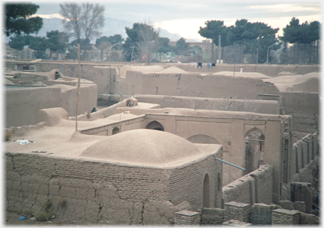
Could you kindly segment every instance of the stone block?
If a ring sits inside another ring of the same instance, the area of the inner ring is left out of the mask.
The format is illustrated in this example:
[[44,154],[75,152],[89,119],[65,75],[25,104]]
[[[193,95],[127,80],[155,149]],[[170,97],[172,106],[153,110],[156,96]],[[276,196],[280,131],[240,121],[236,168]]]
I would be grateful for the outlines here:
[[202,211],[201,220],[201,224],[207,224],[211,225],[222,224],[224,221],[224,209],[216,208],[203,208]]
[[248,223],[249,222],[250,212],[250,205],[248,204],[238,202],[230,201],[232,202],[225,203],[225,216],[224,221],[227,221],[232,219]]
[[175,225],[199,225],[200,223],[200,217],[199,212],[184,210],[183,210],[175,213]]
[[296,201],[295,200],[294,205],[295,210],[297,210],[301,212],[304,212],[305,214],[306,210],[306,206],[305,202],[301,201]]
[[257,203],[253,205],[251,209],[251,223],[254,225],[271,225],[272,221],[271,222],[272,212],[272,207],[269,205],[261,203]]
[[288,200],[281,200],[277,203],[284,209],[290,210],[294,210],[295,209],[294,207],[294,203],[292,201]]
[[299,201],[304,201],[305,203],[306,209],[306,213],[311,213],[312,207],[312,198],[313,192],[311,184],[308,182],[291,182],[291,200],[292,202]]
[[299,220],[300,212],[296,210],[278,209],[272,211],[272,225],[297,225],[299,224]]
[[252,226],[252,224],[250,223],[248,223],[232,219],[231,220],[224,222],[223,225],[230,226],[236,226],[241,227],[248,226]]
[[299,224],[304,225],[304,224],[315,225],[319,225],[319,217],[315,215],[311,214],[309,214],[301,212],[300,215]]

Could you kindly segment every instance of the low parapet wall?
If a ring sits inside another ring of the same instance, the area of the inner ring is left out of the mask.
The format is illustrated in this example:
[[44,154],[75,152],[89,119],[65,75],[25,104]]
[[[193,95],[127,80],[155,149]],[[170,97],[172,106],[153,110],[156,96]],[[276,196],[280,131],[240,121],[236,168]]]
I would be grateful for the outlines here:
[[266,75],[273,76],[277,75],[281,72],[288,72],[296,74],[306,74],[312,72],[319,72],[319,65],[292,65],[260,64],[235,64],[235,69],[233,64],[216,64],[216,67],[206,68],[206,64],[203,64],[203,68],[193,68],[195,67],[188,65],[190,64],[181,64],[179,67],[184,70],[190,72],[188,71],[195,72],[199,72],[203,73],[204,72],[208,73],[209,72],[232,71],[238,72],[242,69],[243,72],[257,72],[262,73]]
[[280,114],[279,108],[279,104],[277,101],[261,100],[243,100],[237,99],[205,98],[193,97],[175,96],[153,95],[148,95],[138,94],[134,96],[141,102],[159,104],[161,108],[168,108],[166,107],[175,108],[179,108],[202,109],[212,110],[235,111],[254,112],[258,113],[271,114]]
[[260,168],[246,175],[245,175],[238,179],[223,187],[223,198],[225,203],[227,202],[234,201],[248,204],[252,205],[255,203],[263,203],[268,204],[272,203],[273,195],[272,188],[273,190],[273,166],[267,165],[262,165]]

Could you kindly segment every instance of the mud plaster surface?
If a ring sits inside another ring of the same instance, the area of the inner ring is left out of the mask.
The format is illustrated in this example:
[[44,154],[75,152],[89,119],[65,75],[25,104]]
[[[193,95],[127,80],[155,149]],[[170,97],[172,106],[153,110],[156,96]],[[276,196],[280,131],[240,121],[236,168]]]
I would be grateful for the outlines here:
[[[75,132],[75,120],[68,120],[61,118],[57,124],[53,126],[44,126],[39,129],[33,129],[28,131],[23,137],[13,136],[10,141],[5,144],[6,152],[21,153],[37,153],[46,156],[50,156],[67,158],[103,160],[112,163],[116,163],[124,165],[128,165],[158,167],[168,167],[181,165],[198,160],[211,154],[202,147],[197,148],[195,145],[180,137],[169,133],[152,130],[140,129],[123,132],[112,136],[84,135],[79,132],[81,130],[104,125],[135,117],[137,115],[121,113],[113,115],[109,118],[99,119],[92,121],[78,121],[78,131]],[[18,139],[27,139],[35,142],[26,145],[22,145],[13,141]],[[51,110],[61,116],[62,109]],[[179,155],[177,157],[171,156],[173,154]],[[129,156],[133,154],[136,157]],[[173,143],[166,143],[172,141]]]

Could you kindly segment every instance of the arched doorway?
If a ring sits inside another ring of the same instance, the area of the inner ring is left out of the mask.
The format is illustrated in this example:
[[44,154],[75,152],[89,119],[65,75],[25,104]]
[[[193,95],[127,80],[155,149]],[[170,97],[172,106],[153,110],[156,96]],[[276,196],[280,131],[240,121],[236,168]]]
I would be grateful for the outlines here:
[[203,207],[205,208],[209,208],[210,206],[209,201],[210,203],[210,198],[209,194],[210,190],[209,185],[209,175],[207,174],[205,174],[203,185]]
[[164,127],[157,121],[153,121],[151,122],[148,124],[147,124],[145,128],[147,129],[151,129],[156,130],[164,131]]
[[263,164],[263,160],[264,144],[265,138],[261,131],[256,128],[254,128],[247,132],[245,139],[245,167],[246,171],[244,172],[248,173],[253,171]]

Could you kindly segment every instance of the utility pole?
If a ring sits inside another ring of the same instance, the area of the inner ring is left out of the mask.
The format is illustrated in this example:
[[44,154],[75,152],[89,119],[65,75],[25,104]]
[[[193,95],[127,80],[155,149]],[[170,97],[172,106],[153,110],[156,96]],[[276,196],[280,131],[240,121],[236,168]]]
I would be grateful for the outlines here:
[[78,127],[77,129],[77,124],[78,108],[79,99],[80,89],[80,82],[81,72],[80,57],[80,44],[78,44],[78,77],[77,92],[76,110],[76,122],[75,129],[77,132]]
[[258,63],[258,47],[257,49],[256,62],[257,65]]
[[133,44],[131,56],[131,62],[133,58],[134,47],[134,44]]
[[219,59],[219,63],[221,63],[221,35],[219,35],[219,42],[218,46],[219,50],[218,51]]

